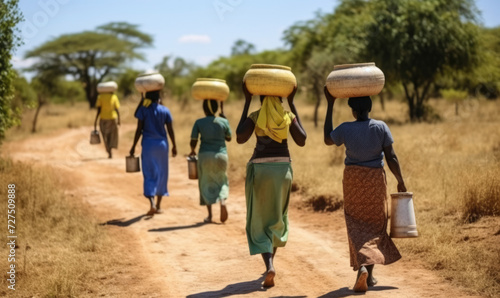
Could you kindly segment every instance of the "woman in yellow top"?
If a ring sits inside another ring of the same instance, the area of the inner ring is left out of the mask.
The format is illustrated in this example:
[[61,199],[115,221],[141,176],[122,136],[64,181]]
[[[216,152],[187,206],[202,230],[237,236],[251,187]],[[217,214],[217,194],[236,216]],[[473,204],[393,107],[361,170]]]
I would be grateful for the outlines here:
[[245,189],[247,212],[246,234],[251,255],[261,254],[266,266],[266,275],[263,287],[274,287],[275,269],[273,263],[277,248],[285,246],[288,238],[288,210],[293,174],[287,142],[289,132],[296,144],[304,147],[307,136],[301,123],[293,102],[296,89],[287,97],[291,112],[285,111],[282,106],[282,98],[273,96],[261,96],[261,109],[252,113],[248,116],[248,111],[252,96],[243,82],[243,91],[245,95],[245,106],[237,130],[237,142],[241,144],[246,142],[255,131],[257,143],[252,157],[247,165],[247,171]]
[[97,122],[100,115],[99,124],[105,147],[108,154],[108,158],[112,158],[112,148],[117,149],[118,143],[118,127],[120,124],[120,116],[119,111],[120,105],[118,97],[113,93],[102,93],[98,96],[96,104],[97,112],[94,124],[94,130],[96,130]]

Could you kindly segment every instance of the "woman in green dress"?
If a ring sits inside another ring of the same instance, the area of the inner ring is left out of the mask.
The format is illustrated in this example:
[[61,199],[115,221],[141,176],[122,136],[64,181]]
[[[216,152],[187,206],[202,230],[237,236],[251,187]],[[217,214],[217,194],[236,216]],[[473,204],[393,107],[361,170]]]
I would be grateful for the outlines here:
[[221,222],[225,222],[228,218],[228,214],[226,206],[226,200],[228,197],[229,189],[227,173],[228,158],[226,146],[226,141],[231,141],[231,131],[229,123],[221,112],[221,117],[214,116],[218,109],[218,104],[216,100],[203,100],[203,109],[206,117],[196,120],[192,130],[190,143],[191,149],[190,157],[196,155],[195,148],[196,148],[199,136],[201,136],[201,142],[198,154],[198,162],[197,166],[200,197],[200,205],[207,205],[208,217],[203,220],[207,223],[212,222],[212,205],[219,202],[221,206],[220,218]]
[[272,96],[260,96],[262,108],[248,115],[252,95],[243,82],[243,91],[245,95],[245,104],[237,130],[237,142],[241,144],[247,142],[251,135],[255,132],[257,143],[252,157],[247,165],[247,171],[245,189],[247,212],[246,232],[251,256],[260,253],[266,266],[266,275],[263,286],[268,287],[274,286],[274,278],[276,274],[273,262],[278,247],[285,247],[288,237],[288,210],[293,174],[287,140],[289,132],[297,145],[304,146],[307,136],[304,130],[293,102],[296,89],[287,97],[291,112],[285,111],[282,106],[282,98]]

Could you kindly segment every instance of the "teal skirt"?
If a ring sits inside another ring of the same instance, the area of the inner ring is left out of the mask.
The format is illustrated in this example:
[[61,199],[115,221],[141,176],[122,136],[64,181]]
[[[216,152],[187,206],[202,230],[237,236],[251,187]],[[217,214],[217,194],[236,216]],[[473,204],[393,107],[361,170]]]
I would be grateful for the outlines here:
[[285,247],[288,237],[288,210],[293,174],[292,168],[290,162],[252,163],[247,163],[247,174],[245,188],[247,211],[246,233],[250,252],[251,255],[263,253],[272,253],[275,247]]
[[227,173],[228,160],[228,156],[226,153],[206,152],[199,152],[197,166],[200,197],[200,205],[211,205],[220,201],[228,198],[229,188]]

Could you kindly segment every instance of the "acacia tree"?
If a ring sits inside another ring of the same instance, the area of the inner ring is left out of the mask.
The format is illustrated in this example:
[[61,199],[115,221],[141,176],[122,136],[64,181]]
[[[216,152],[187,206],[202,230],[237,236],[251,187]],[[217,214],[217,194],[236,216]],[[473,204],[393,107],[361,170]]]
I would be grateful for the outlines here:
[[14,93],[12,83],[16,75],[10,62],[12,55],[12,51],[22,43],[17,30],[16,29],[17,24],[23,20],[23,17],[18,7],[18,0],[8,0],[0,2],[0,140],[4,138],[7,129],[16,123],[17,116],[16,116],[11,107],[11,102]]
[[95,106],[97,95],[96,86],[105,78],[118,70],[120,66],[134,59],[145,59],[138,49],[152,44],[152,37],[139,31],[136,25],[125,23],[110,23],[99,27],[95,32],[86,31],[80,33],[63,35],[46,43],[27,53],[26,57],[38,57],[38,62],[30,69],[40,74],[45,72],[56,73],[63,75],[72,75],[75,79],[83,83],[87,99],[91,108]]
[[425,119],[427,110],[425,104],[428,99],[431,86],[439,75],[444,73],[447,69],[460,70],[471,68],[477,61],[477,41],[478,27],[474,24],[477,14],[477,10],[472,0],[440,0],[430,1],[408,0],[404,1],[390,0],[374,0],[373,5],[370,9],[373,18],[366,28],[367,32],[365,57],[371,57],[385,73],[401,81],[404,88],[409,108],[409,116],[412,121]]

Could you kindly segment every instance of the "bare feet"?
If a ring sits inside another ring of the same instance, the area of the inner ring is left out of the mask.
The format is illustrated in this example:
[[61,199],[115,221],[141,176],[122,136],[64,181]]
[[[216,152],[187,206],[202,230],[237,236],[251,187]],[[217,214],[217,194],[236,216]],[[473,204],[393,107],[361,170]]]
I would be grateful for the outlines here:
[[154,216],[154,215],[156,212],[156,208],[152,207],[151,208],[147,213],[148,216]]
[[272,287],[275,285],[274,280],[274,276],[275,278],[276,273],[274,269],[275,268],[272,268],[268,270],[263,284],[263,287]]
[[359,270],[357,279],[353,289],[356,292],[366,292],[368,289],[367,280],[368,276],[368,272],[366,268],[363,265]]
[[227,208],[221,201],[221,206],[220,219],[223,224],[228,218],[228,215]]

